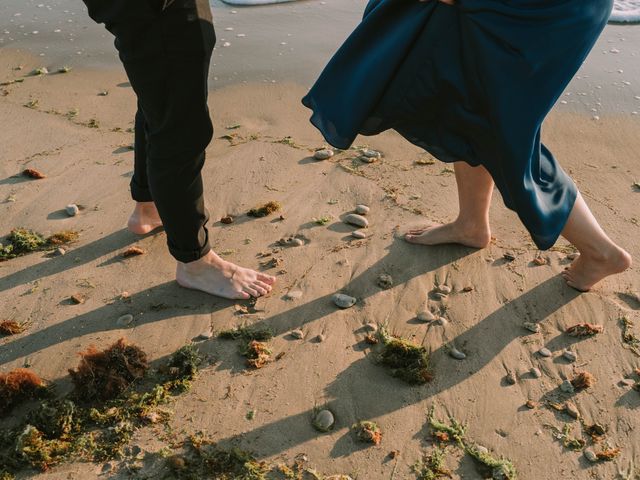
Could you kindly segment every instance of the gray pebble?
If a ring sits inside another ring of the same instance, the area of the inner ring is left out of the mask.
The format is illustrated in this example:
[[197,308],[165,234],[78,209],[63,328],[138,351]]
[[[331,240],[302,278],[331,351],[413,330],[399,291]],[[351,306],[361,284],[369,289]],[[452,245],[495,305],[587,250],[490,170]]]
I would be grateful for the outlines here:
[[462,360],[466,359],[467,355],[454,347],[449,350],[449,355],[453,358],[458,360]]
[[337,293],[332,296],[332,300],[336,306],[345,309],[353,307],[357,301],[356,298],[343,294]]
[[449,321],[444,317],[439,317],[437,321],[438,324],[442,326],[444,326],[448,325]]
[[416,317],[419,321],[427,323],[436,320],[436,316],[430,311],[429,310],[425,310],[420,312],[419,312]]
[[575,362],[577,359],[577,355],[576,353],[569,350],[565,350],[562,355],[564,358],[570,362]]
[[298,339],[303,339],[305,335],[304,336],[304,332],[300,329],[294,329],[290,334],[293,338]]
[[129,314],[125,314],[118,318],[117,323],[117,325],[122,326],[128,326],[132,323],[134,319],[133,315]]
[[366,228],[369,226],[369,222],[364,216],[356,214],[347,214],[344,220],[345,223],[357,226],[362,228]]
[[369,149],[363,149],[361,152],[364,157],[368,158],[377,159],[381,157],[381,153],[375,150]]
[[391,275],[385,274],[381,274],[377,279],[377,284],[380,288],[385,289],[389,289],[393,287],[393,279]]
[[326,339],[325,335],[321,334],[317,335],[314,339],[316,343],[321,343],[325,341]]
[[76,216],[79,212],[79,207],[75,204],[70,204],[65,207],[65,209],[66,213],[70,216],[72,217]]
[[368,236],[367,235],[366,231],[362,230],[356,230],[351,233],[351,235],[352,237],[358,239],[364,239]]
[[586,449],[585,449],[583,453],[585,458],[590,462],[594,463],[598,462],[598,458],[596,454],[592,449],[588,448]]
[[534,333],[538,333],[540,330],[540,325],[537,323],[529,322],[525,322],[523,325],[524,328]]
[[315,416],[313,420],[313,426],[319,431],[323,432],[327,432],[332,429],[335,424],[335,418],[331,411],[327,410],[320,410]]
[[571,402],[567,402],[565,405],[565,412],[570,416],[575,419],[577,419],[581,416],[575,404]]
[[447,294],[440,292],[434,292],[433,295],[434,298],[441,300],[443,300],[447,298]]
[[575,391],[574,387],[573,386],[569,380],[564,380],[560,386],[560,390],[565,393],[574,393]]
[[509,371],[505,377],[505,380],[507,384],[511,385],[515,385],[517,382],[517,380],[514,373],[510,371]]
[[535,378],[539,378],[542,376],[542,372],[538,368],[534,367],[530,370],[531,375]]
[[355,209],[356,213],[362,215],[366,215],[370,212],[370,208],[367,206],[362,204],[358,204]]
[[547,348],[546,347],[542,347],[538,352],[539,355],[543,357],[548,358],[552,356],[552,352]]
[[334,156],[334,151],[330,149],[323,149],[315,151],[314,155],[314,159],[319,160],[326,160]]

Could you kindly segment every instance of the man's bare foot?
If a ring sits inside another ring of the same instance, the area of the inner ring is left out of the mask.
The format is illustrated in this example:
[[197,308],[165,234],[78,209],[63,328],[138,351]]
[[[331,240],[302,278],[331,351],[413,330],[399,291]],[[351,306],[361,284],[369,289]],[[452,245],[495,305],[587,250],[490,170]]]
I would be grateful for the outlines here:
[[229,299],[247,299],[251,297],[258,297],[266,295],[271,292],[272,286],[275,282],[275,278],[250,269],[244,268],[224,260],[212,251],[197,261],[189,263],[178,262],[176,277],[177,282],[183,287],[202,291],[209,294]]
[[582,254],[568,267],[562,272],[562,275],[570,287],[582,292],[588,292],[593,286],[606,277],[614,274],[621,273],[631,267],[632,263],[632,259],[629,253],[619,247],[614,246],[611,251],[603,254],[593,255]]
[[128,229],[132,232],[139,235],[145,235],[162,226],[163,225],[154,202],[137,202],[133,212],[130,217],[128,223]]
[[435,224],[410,230],[405,236],[406,240],[411,243],[425,245],[435,245],[451,243],[459,244],[474,248],[484,248],[488,246],[491,240],[491,233],[488,226],[471,228],[464,226],[458,222],[453,222],[445,225]]

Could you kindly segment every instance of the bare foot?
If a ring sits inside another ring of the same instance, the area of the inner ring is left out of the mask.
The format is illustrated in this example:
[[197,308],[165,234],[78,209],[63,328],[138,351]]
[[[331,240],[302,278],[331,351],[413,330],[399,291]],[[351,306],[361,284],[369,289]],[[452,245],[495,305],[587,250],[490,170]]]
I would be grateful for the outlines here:
[[202,291],[209,294],[229,299],[244,299],[263,296],[271,292],[272,286],[275,282],[275,278],[256,271],[238,266],[222,259],[211,250],[207,255],[197,261],[189,263],[178,262],[176,277],[177,282],[183,287]]
[[425,245],[435,245],[451,243],[458,244],[474,248],[484,248],[488,246],[491,240],[491,233],[488,226],[471,228],[463,226],[457,222],[453,222],[445,225],[435,224],[410,230],[405,236],[406,240],[411,243]]
[[570,287],[582,292],[588,292],[593,286],[606,277],[614,274],[621,273],[631,267],[632,259],[628,252],[615,245],[610,252],[591,256],[586,254],[582,254],[568,267],[562,272],[562,275]]
[[137,202],[134,211],[131,215],[128,222],[128,229],[132,232],[139,235],[145,235],[162,226],[162,222],[160,218],[154,202]]

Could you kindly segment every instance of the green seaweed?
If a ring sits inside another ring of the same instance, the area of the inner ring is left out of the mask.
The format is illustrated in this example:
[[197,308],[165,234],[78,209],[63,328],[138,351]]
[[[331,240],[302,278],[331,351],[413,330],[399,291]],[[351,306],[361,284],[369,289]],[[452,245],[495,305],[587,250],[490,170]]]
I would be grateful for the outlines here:
[[446,424],[438,420],[435,416],[435,407],[430,408],[428,418],[429,425],[433,433],[445,433],[450,439],[454,441],[462,448],[464,448],[467,426],[458,421],[457,419],[452,416],[449,417],[449,425]]
[[233,340],[241,339],[249,341],[253,340],[260,341],[270,341],[274,336],[273,330],[267,327],[263,328],[257,328],[250,326],[242,326],[236,328],[222,331],[218,333],[218,338],[222,339]]
[[256,207],[248,211],[247,215],[251,217],[260,218],[265,217],[280,210],[281,210],[282,206],[279,202],[275,201],[270,201],[260,207]]
[[510,460],[503,458],[496,458],[487,452],[481,451],[474,445],[466,445],[465,448],[466,453],[468,454],[482,466],[487,468],[489,474],[490,472],[492,480],[517,480],[517,472],[515,467]]
[[380,363],[390,368],[392,376],[399,378],[410,384],[423,384],[432,380],[433,376],[430,367],[429,355],[425,347],[416,345],[413,343],[398,337],[392,336],[385,327],[381,327],[378,331],[378,338],[383,346],[380,356]]
[[413,465],[413,470],[417,475],[418,480],[435,480],[439,478],[452,478],[452,472],[445,467],[445,462],[446,450],[438,447],[435,447],[430,454],[424,454],[423,458]]
[[47,250],[58,246],[67,244],[77,240],[79,234],[74,231],[64,231],[56,233],[46,238],[42,235],[34,231],[22,228],[14,228],[8,235],[4,244],[0,242],[0,261],[11,259],[34,252]]

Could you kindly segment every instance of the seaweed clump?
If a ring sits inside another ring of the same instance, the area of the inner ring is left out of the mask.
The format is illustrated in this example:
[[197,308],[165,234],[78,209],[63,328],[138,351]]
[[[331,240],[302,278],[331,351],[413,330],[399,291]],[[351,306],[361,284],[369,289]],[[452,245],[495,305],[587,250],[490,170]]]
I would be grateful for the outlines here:
[[571,381],[571,383],[576,390],[581,390],[589,388],[596,383],[595,377],[590,373],[585,371],[577,374]]
[[360,421],[353,426],[354,431],[358,439],[359,440],[366,443],[370,443],[376,445],[376,446],[380,444],[382,440],[382,432],[379,426],[375,422],[367,421]]
[[6,374],[0,374],[0,414],[7,414],[17,404],[25,400],[42,397],[46,394],[47,390],[46,384],[39,376],[29,369],[20,368],[11,371]]
[[584,337],[593,336],[597,334],[602,333],[604,330],[603,326],[587,323],[582,323],[569,327],[565,332],[571,336],[578,337]]
[[187,391],[190,387],[192,381],[195,377],[203,360],[202,356],[196,347],[190,344],[182,347],[172,355],[166,367],[167,374],[169,374],[171,390]]
[[513,464],[507,459],[501,458],[499,459],[494,457],[488,452],[481,450],[475,445],[466,446],[465,451],[478,463],[487,470],[493,480],[517,480],[517,473]]
[[27,327],[27,323],[22,321],[22,323],[11,320],[5,320],[0,322],[0,334],[7,335],[14,335],[19,334],[25,331]]
[[417,462],[413,466],[413,470],[418,476],[418,480],[436,480],[439,478],[452,478],[452,472],[445,467],[445,461],[446,451],[436,446],[430,454],[425,454],[422,459]]
[[246,362],[247,366],[256,369],[260,369],[270,363],[272,352],[266,342],[272,339],[274,335],[273,331],[268,328],[256,328],[248,326],[236,327],[238,328],[222,331],[217,336],[222,339],[233,340],[242,339],[243,343],[240,349],[240,353],[247,358]]
[[392,376],[399,378],[410,384],[423,384],[432,380],[433,376],[430,367],[429,355],[425,347],[416,345],[404,339],[390,335],[384,326],[378,330],[378,337],[383,347],[380,356],[380,363],[390,368]]
[[256,207],[248,211],[247,215],[251,217],[260,218],[265,217],[280,210],[281,210],[282,206],[279,202],[275,201],[270,201],[260,207]]
[[90,346],[86,351],[80,353],[81,361],[76,371],[70,368],[69,372],[79,397],[90,401],[97,400],[107,400],[115,398],[123,392],[135,381],[142,378],[149,367],[146,354],[138,347],[127,343],[123,338],[101,352],[94,346]]
[[247,366],[256,369],[264,368],[271,360],[271,356],[272,352],[266,343],[255,340],[251,340],[242,350],[241,353],[247,358],[246,362]]
[[79,235],[76,231],[62,231],[54,234],[46,238],[42,235],[34,231],[21,228],[14,228],[9,234],[4,244],[0,243],[0,261],[7,260],[30,253],[68,244],[78,239]]

